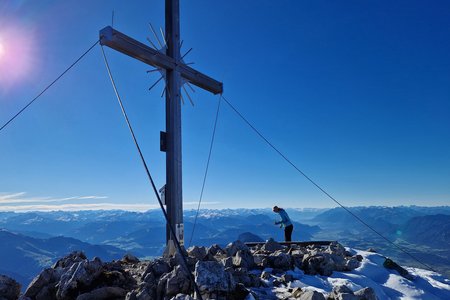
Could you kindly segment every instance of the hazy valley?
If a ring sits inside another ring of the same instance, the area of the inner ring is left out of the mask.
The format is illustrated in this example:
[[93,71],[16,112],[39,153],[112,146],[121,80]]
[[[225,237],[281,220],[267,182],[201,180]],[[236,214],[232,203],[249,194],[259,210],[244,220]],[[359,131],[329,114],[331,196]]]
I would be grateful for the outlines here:
[[[42,268],[50,266],[58,258],[74,250],[82,250],[90,257],[98,256],[103,260],[119,259],[128,251],[139,257],[152,257],[161,255],[165,242],[165,224],[160,210],[152,210],[144,213],[120,211],[42,212],[16,213],[8,212],[0,213],[0,273],[10,275],[26,285]],[[390,240],[403,247],[411,254],[443,274],[450,278],[450,207],[405,207],[358,207],[350,208],[352,212]],[[336,240],[346,246],[361,249],[373,248],[382,254],[408,266],[424,267],[366,227],[341,208],[332,209],[286,209],[294,222],[293,240]],[[214,243],[225,245],[234,240],[252,241],[265,240],[272,237],[278,240],[283,240],[283,231],[273,223],[277,216],[269,209],[237,209],[209,210],[205,209],[200,211],[192,240],[190,241],[196,211],[185,211],[185,240],[186,248],[190,245],[210,245]]]

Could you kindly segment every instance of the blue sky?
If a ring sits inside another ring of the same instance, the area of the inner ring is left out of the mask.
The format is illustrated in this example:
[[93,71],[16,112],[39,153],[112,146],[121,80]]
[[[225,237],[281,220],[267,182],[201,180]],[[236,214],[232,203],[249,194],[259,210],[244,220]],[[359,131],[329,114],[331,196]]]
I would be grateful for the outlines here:
[[[185,60],[195,62],[194,67],[224,83],[224,95],[265,135],[305,172],[345,205],[449,205],[450,196],[450,2],[437,0],[431,5],[424,1],[205,1],[181,2],[181,35],[184,42],[183,51],[194,48]],[[0,210],[118,208],[143,210],[157,205],[117,104],[101,56],[100,47],[96,48],[22,115],[0,133]],[[4,122],[38,93],[96,40],[100,29],[111,24],[111,14],[115,10],[114,27],[142,42],[152,35],[148,27],[148,21],[158,28],[164,25],[164,1],[13,1],[0,2],[0,124]],[[270,207],[275,204],[288,207],[334,207],[334,203],[318,191],[262,142],[226,105],[222,105],[211,163],[203,201],[208,208]],[[119,90],[158,186],[163,186],[165,157],[159,150],[159,132],[164,129],[164,101],[161,97],[162,83],[149,93],[148,89],[159,77],[147,73],[149,66],[106,48]],[[196,106],[183,105],[183,171],[185,208],[194,208],[199,197],[218,97],[198,89],[192,94]]]

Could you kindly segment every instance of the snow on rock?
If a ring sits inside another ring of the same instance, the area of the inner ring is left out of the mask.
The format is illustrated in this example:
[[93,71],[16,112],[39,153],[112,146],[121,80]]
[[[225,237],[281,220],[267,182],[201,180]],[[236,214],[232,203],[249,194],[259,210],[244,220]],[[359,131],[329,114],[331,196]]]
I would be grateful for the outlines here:
[[[349,300],[402,299],[450,299],[450,280],[434,272],[413,268],[403,267],[377,253],[362,251],[346,248],[336,242],[326,246],[312,245],[305,247],[294,245],[285,247],[272,240],[264,244],[250,248],[240,241],[232,242],[223,249],[216,245],[209,247],[193,247],[187,250],[187,262],[204,299],[250,300],[255,299]],[[168,258],[160,258],[150,261],[140,260],[129,254],[119,261],[103,262],[97,258],[90,260],[81,252],[74,252],[44,271],[35,278],[21,297],[22,300],[47,299],[123,299],[130,300],[153,299],[161,300],[180,299],[189,300],[194,298],[194,286],[190,280],[191,276],[182,266],[180,253]],[[17,289],[7,277],[2,279],[3,285],[0,284],[0,298],[7,293],[6,299],[18,299]]]

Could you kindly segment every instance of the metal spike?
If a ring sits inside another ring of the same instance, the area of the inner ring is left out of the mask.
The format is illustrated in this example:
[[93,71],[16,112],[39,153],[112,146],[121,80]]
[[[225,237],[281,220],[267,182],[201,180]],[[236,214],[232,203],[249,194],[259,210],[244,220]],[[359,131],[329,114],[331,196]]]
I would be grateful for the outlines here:
[[164,43],[164,44],[167,48],[167,42],[162,28],[160,26],[160,30]]
[[151,41],[149,37],[147,37],[147,39],[151,45],[155,50],[158,50],[158,46],[157,48],[152,41]]
[[194,49],[192,48],[191,48],[180,58],[182,59]]
[[161,49],[162,47],[163,49],[163,47],[156,33],[156,32],[153,27],[151,23],[149,23],[151,31],[152,31]]
[[167,87],[164,87],[163,92],[161,94],[161,99],[163,97],[166,91]]
[[161,76],[149,89],[149,91],[157,85],[163,78],[163,76]]
[[150,70],[145,71],[148,73],[159,71],[159,69],[154,69]]
[[165,84],[167,96],[168,96],[170,100],[171,97],[170,91],[167,87],[167,80],[165,77]]
[[114,28],[114,13],[115,13],[113,9],[112,11],[112,16],[111,23],[111,27]]
[[180,51],[183,45],[184,40],[181,40],[180,45],[179,49],[180,47]]
[[189,82],[186,82],[186,83],[191,90],[191,91],[195,93],[195,90]]
[[189,94],[183,84],[182,87],[188,98],[192,106],[194,106],[194,103],[191,98]]
[[186,65],[192,65],[196,63],[194,62],[190,62],[188,63],[184,64]]
[[183,106],[185,104],[184,99],[182,94],[180,94],[180,98],[182,102]]

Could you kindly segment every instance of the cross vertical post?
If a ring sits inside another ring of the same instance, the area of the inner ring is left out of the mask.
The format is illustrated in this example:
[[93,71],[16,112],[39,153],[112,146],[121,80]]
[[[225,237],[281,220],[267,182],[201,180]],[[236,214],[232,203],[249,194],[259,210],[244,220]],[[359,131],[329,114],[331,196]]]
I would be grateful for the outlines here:
[[[167,213],[169,217],[169,221],[177,233],[180,243],[184,244],[183,216],[182,193],[182,156],[181,125],[181,101],[180,97],[181,89],[181,81],[180,72],[176,69],[166,71],[166,86],[167,90],[166,95],[166,141],[167,145],[166,154],[166,197]],[[167,56],[173,58],[176,64],[180,61],[180,35],[179,12],[179,0],[165,0],[165,23],[167,48],[166,53]],[[166,233],[166,239],[168,244],[173,238],[168,227]]]
[[[100,44],[104,45],[154,67],[165,73],[166,83],[166,132],[163,136],[166,154],[166,182],[165,191],[166,209],[169,220],[166,229],[166,239],[169,252],[173,250],[170,247],[174,238],[178,239],[183,246],[184,242],[183,210],[182,199],[182,165],[181,132],[181,87],[183,83],[187,82],[214,94],[222,94],[224,84],[188,66],[181,60],[180,45],[179,0],[165,0],[165,32],[166,52],[148,46],[108,26],[100,30]],[[175,237],[170,233],[169,223],[176,230]]]

